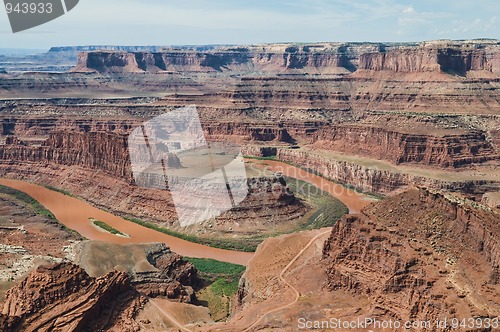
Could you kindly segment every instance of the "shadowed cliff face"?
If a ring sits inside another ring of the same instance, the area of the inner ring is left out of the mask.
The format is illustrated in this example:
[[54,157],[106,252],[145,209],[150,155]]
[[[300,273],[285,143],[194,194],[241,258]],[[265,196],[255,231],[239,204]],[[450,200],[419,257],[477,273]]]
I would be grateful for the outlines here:
[[[85,255],[83,263],[99,277],[90,277],[85,270],[71,263],[60,263],[38,267],[16,286],[7,292],[0,318],[0,327],[3,332],[18,331],[96,331],[106,330],[137,331],[141,328],[135,319],[139,311],[143,309],[149,297],[165,297],[175,301],[190,303],[195,299],[192,287],[198,284],[197,272],[193,265],[172,252],[163,244],[120,246],[97,242],[88,242],[84,244]],[[127,273],[114,270],[116,266],[129,271]],[[123,252],[134,253],[128,257]]]
[[[125,273],[113,272],[99,279],[90,278],[84,270],[70,263],[62,263],[54,265],[39,267],[17,286],[8,291],[2,313],[7,322],[3,326],[2,331],[32,331],[56,329],[62,329],[79,331],[105,327],[108,323],[123,324],[132,319],[125,317],[138,309],[141,301],[130,285],[129,279]],[[106,318],[114,314],[122,317],[123,321],[107,322]],[[129,313],[125,314],[127,308],[132,308]]]
[[365,43],[325,44],[298,46],[284,44],[280,45],[269,45],[224,49],[205,52],[168,50],[161,52],[137,52],[133,53],[105,51],[81,53],[78,58],[78,63],[72,72],[96,72],[103,73],[172,71],[195,72],[227,71],[252,72],[259,71],[301,73],[340,74],[348,74],[357,70],[374,71],[389,71],[397,73],[412,73],[441,72],[464,76],[471,72],[483,72],[483,76],[499,75],[500,68],[499,44],[494,41],[473,41],[469,43],[456,43],[444,41],[416,44],[383,44]]
[[373,317],[384,318],[394,317],[402,320],[432,320],[448,314],[454,317],[498,316],[500,308],[497,297],[500,293],[498,272],[500,257],[498,214],[481,205],[445,194],[435,193],[425,189],[415,189],[366,208],[360,216],[347,216],[336,225],[324,247],[324,259],[327,266],[328,288],[332,290],[347,290],[355,294],[368,296],[371,302]]

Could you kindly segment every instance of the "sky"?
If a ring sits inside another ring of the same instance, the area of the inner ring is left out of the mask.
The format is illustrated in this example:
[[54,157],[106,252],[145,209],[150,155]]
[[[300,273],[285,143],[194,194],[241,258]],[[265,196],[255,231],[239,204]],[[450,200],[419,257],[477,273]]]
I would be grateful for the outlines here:
[[500,0],[276,0],[80,0],[79,4],[64,16],[36,28],[13,34],[5,11],[0,9],[0,48],[16,48],[47,49],[52,46],[93,45],[192,45],[217,44],[251,44],[281,42],[370,41],[409,41],[413,42],[440,39],[500,38]]

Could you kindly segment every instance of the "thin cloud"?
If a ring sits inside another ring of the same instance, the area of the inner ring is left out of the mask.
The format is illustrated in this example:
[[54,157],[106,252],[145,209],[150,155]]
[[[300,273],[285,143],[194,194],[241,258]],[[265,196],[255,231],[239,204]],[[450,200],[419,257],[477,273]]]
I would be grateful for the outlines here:
[[[159,45],[182,44],[245,44],[284,41],[301,42],[334,41],[413,41],[446,38],[459,39],[481,37],[499,38],[498,21],[490,14],[500,12],[500,0],[483,0],[481,7],[469,0],[444,0],[437,2],[433,0],[406,1],[392,0],[263,0],[244,1],[224,0],[186,0],[182,1],[166,0],[85,0],[69,13],[47,24],[23,34],[0,33],[0,44],[9,47],[47,47],[57,45],[98,44],[154,44]],[[0,17],[0,30],[6,30],[10,27],[5,12]],[[55,31],[44,37],[46,31]]]

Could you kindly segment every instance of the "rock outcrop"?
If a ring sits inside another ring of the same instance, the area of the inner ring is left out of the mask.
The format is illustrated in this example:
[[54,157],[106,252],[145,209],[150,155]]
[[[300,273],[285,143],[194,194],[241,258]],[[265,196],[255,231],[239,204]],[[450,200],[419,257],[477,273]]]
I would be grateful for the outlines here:
[[187,303],[191,303],[196,299],[193,288],[199,286],[200,280],[198,279],[197,272],[193,264],[183,260],[181,256],[171,252],[164,244],[158,244],[147,251],[147,259],[150,264],[156,268],[156,271],[144,271],[135,274],[132,283],[137,290],[146,295],[152,297],[161,296]]
[[129,277],[132,287],[143,295],[150,297],[160,297],[167,298],[172,301],[187,303],[191,303],[196,299],[194,290],[200,283],[196,270],[192,263],[182,259],[179,255],[171,251],[169,247],[162,243],[137,244],[121,245],[102,242],[88,241],[81,245],[80,249],[81,253],[76,261],[92,276],[97,278],[102,277],[115,270],[126,272]]
[[132,53],[124,52],[102,51],[90,52],[80,53],[78,57],[78,65],[70,71],[75,72],[92,72],[109,73],[124,72],[128,73],[139,72],[148,72],[177,71],[186,70],[194,72],[200,72],[219,71],[230,66],[245,65],[248,61],[248,57],[246,53],[234,52],[188,52],[180,51],[151,53],[147,52],[138,52]]
[[397,165],[405,163],[417,163],[423,165],[430,165],[455,168],[464,165],[486,162],[492,160],[500,160],[500,154],[496,152],[491,143],[487,141],[484,133],[472,131],[466,134],[436,136],[432,131],[427,134],[415,134],[375,127],[349,125],[332,127],[326,126],[318,130],[312,144],[323,149],[341,152],[349,154],[363,155],[375,158],[388,160]]
[[330,238],[325,244],[323,258],[327,268],[328,279],[327,286],[329,290],[346,290],[354,294],[367,296],[370,301],[372,317],[380,319],[397,319],[403,321],[428,320],[433,321],[441,317],[497,317],[500,312],[498,269],[500,257],[498,214],[479,204],[448,195],[423,189],[415,189],[366,208],[361,215],[346,216],[334,226]]
[[[458,169],[500,160],[500,154],[496,146],[494,133],[478,130],[459,131],[434,129],[429,126],[424,132],[417,122],[411,124],[418,127],[414,131],[385,128],[371,124],[347,124],[332,125],[322,122],[285,122],[274,124],[251,122],[232,123],[226,122],[204,121],[203,125],[207,139],[218,141],[231,141],[241,143],[244,154],[256,156],[277,156],[279,160],[291,162],[318,172],[331,179],[354,186],[365,191],[387,193],[410,184],[416,184],[436,188],[466,190],[474,194],[483,194],[499,186],[490,181],[466,180],[462,181],[438,180],[421,175],[411,174],[373,166],[366,166],[353,162],[337,160],[314,152],[315,149],[390,161],[394,164],[424,165],[429,167]],[[140,123],[136,120],[58,120],[54,118],[38,119],[23,120],[3,119],[4,144],[0,144],[0,163],[10,169],[15,168],[16,161],[41,165],[47,164],[82,167],[88,170],[103,172],[126,182],[133,183],[126,133]],[[167,162],[169,168],[178,169],[184,167],[177,157],[172,155]],[[283,146],[294,146],[298,140],[311,146],[307,149],[287,149]]]
[[44,163],[42,168],[39,162],[27,162],[20,164],[16,164],[11,161],[5,160],[0,163],[0,171],[4,176],[14,178],[35,181],[66,190],[84,199],[97,207],[103,208],[119,215],[132,216],[146,220],[174,230],[196,234],[211,232],[217,237],[216,231],[230,232],[231,236],[246,236],[249,228],[263,233],[272,232],[271,225],[285,227],[295,219],[301,217],[309,211],[308,207],[287,190],[286,185],[276,178],[257,177],[248,179],[249,193],[246,199],[236,208],[224,213],[210,222],[186,228],[179,225],[175,207],[170,193],[165,190],[137,187],[133,182],[109,173],[100,169],[90,169],[79,166],[68,166],[52,163]]
[[160,52],[125,52],[97,51],[81,53],[78,58],[78,63],[72,72],[95,72],[104,73],[181,71],[187,72],[236,71],[252,72],[259,71],[299,73],[348,74],[357,70],[380,71],[389,71],[399,73],[409,73],[442,72],[466,77],[470,72],[482,73],[481,76],[496,77],[500,72],[499,42],[486,40],[464,42],[439,41],[418,44],[332,43],[305,45],[282,44],[272,45],[236,47],[212,50],[205,52],[178,50],[167,50]]
[[[413,184],[465,192],[481,200],[483,194],[499,190],[499,181],[493,175],[499,161],[500,143],[498,108],[500,100],[497,67],[499,42],[494,40],[474,40],[401,44],[357,43],[277,44],[256,46],[195,49],[92,51],[81,55],[81,62],[75,69],[93,73],[43,74],[28,74],[0,81],[0,92],[6,99],[1,102],[0,137],[0,168],[3,175],[48,183],[79,195],[104,208],[161,223],[176,220],[175,210],[168,193],[133,187],[126,137],[130,131],[149,119],[179,107],[196,104],[207,139],[211,141],[227,141],[239,143],[244,154],[267,157],[276,155],[279,159],[305,167],[337,181],[366,191],[386,194]],[[267,191],[254,192],[263,196],[262,200],[249,198],[248,205],[224,215],[210,227],[232,232],[227,225],[238,219],[243,224],[251,224],[251,218],[264,220],[257,228],[289,215],[298,216],[305,211],[299,205],[280,202]],[[170,166],[179,169],[185,165],[172,156]],[[74,98],[59,97],[67,93]],[[43,98],[52,94],[58,98]]]
[[472,71],[483,71],[496,74],[500,73],[500,57],[498,51],[498,45],[492,44],[487,46],[479,44],[454,43],[438,42],[422,43],[419,47],[412,47],[392,48],[375,53],[365,53],[360,56],[360,69],[378,71],[407,72],[442,72],[465,76]]
[[39,267],[17,286],[8,291],[2,312],[7,321],[1,331],[78,331],[105,330],[112,326],[120,326],[126,331],[134,331],[137,327],[133,320],[134,315],[140,307],[143,301],[130,285],[130,281],[126,273],[112,272],[101,278],[96,279],[92,278],[82,269],[70,263],[62,263],[53,265]]
[[500,185],[497,181],[491,180],[470,180],[456,181],[436,178],[422,174],[413,174],[402,172],[392,168],[364,164],[346,160],[339,160],[314,152],[299,150],[278,148],[276,156],[280,160],[289,162],[319,174],[329,179],[353,186],[358,189],[367,192],[387,194],[406,187],[415,185],[424,186],[436,189],[441,189],[453,191],[460,191],[468,194],[481,196],[488,191],[498,189]]
[[[82,247],[84,253],[81,263],[97,276],[92,277],[82,268],[72,263],[61,263],[39,266],[17,285],[7,291],[0,316],[0,327],[4,332],[29,331],[140,331],[140,325],[136,320],[137,315],[144,307],[149,298],[160,297],[191,304],[195,299],[193,288],[199,284],[196,270],[192,264],[184,260],[163,244],[152,244],[121,246],[98,242],[85,242]],[[113,267],[120,268],[120,272]]]

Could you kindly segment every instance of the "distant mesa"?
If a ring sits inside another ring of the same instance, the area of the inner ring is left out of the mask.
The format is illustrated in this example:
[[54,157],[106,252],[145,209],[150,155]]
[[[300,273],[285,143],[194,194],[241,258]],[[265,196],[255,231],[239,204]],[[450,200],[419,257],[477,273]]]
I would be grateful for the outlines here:
[[78,55],[78,65],[70,72],[120,73],[200,72],[262,72],[284,74],[319,75],[347,75],[353,73],[358,76],[379,72],[389,72],[406,74],[417,73],[441,73],[457,76],[469,76],[491,78],[497,77],[500,73],[500,40],[473,40],[471,41],[437,41],[417,43],[329,43],[296,45],[292,44],[273,44],[233,47],[223,47],[205,50],[169,48],[147,48],[134,50],[123,48],[100,50],[92,47]]

